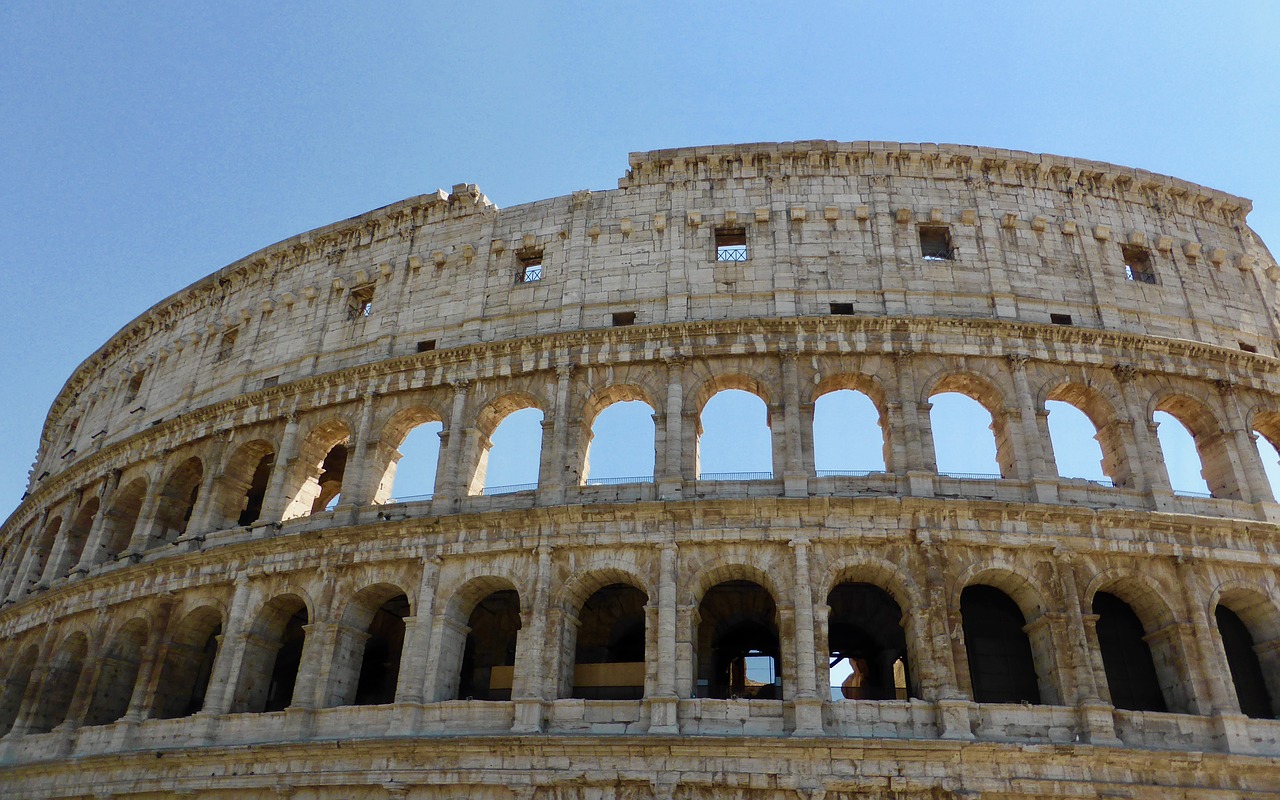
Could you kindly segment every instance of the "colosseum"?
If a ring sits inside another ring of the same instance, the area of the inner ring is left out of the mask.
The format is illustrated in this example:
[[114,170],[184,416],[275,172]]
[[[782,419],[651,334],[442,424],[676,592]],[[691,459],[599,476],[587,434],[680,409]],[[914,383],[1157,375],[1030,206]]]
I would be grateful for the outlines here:
[[[270,245],[163,300],[124,327],[77,368],[51,405],[25,497],[0,530],[0,798],[373,798],[774,800],[1280,797],[1280,512],[1258,445],[1280,442],[1280,267],[1245,222],[1250,201],[1160,174],[1073,158],[966,146],[811,141],[634,152],[619,186],[499,209],[472,184],[415,197]],[[701,469],[702,410],[722,391],[747,391],[766,407],[772,470],[715,474]],[[875,468],[817,469],[814,410],[836,391],[867,399],[878,418]],[[645,404],[652,413],[651,475],[593,479],[588,451],[598,417],[620,402]],[[959,392],[985,409],[999,474],[939,470],[932,398]],[[493,486],[486,473],[498,425],[527,408],[542,413],[536,484]],[[1094,427],[1104,478],[1063,477],[1049,430],[1050,403],[1078,408]],[[403,497],[394,486],[406,436],[426,425],[440,433],[433,492]],[[1208,492],[1175,491],[1156,430],[1163,413],[1189,431]]]

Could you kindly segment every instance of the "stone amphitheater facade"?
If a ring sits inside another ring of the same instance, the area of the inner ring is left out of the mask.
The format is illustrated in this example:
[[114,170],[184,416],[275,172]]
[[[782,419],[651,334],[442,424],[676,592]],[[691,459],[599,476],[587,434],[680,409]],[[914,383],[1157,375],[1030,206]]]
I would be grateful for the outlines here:
[[[1245,222],[1249,201],[1170,177],[1086,160],[962,146],[814,141],[637,152],[615,191],[584,191],[499,211],[472,184],[408,199],[267,247],[166,298],[126,326],[76,369],[50,409],[26,496],[0,529],[0,798],[753,798],[1280,798],[1280,515],[1255,440],[1280,441],[1280,268]],[[702,475],[697,459],[702,407],[724,389],[748,390],[768,405],[774,469],[764,475]],[[841,388],[865,393],[880,413],[885,470],[843,475],[814,470],[815,401]],[[596,415],[622,400],[642,400],[655,411],[654,476],[623,483],[589,482],[586,453]],[[1000,476],[938,473],[929,398],[963,392],[991,412]],[[532,406],[545,414],[537,486],[484,491],[489,436],[509,413]],[[1094,423],[1108,481],[1059,478],[1046,421],[1048,400],[1072,403]],[[1193,434],[1212,497],[1173,492],[1155,432],[1155,412],[1169,412]],[[441,423],[437,484],[429,497],[392,497],[399,446],[413,427]],[[866,679],[830,692],[830,665],[843,656]],[[745,678],[750,658],[774,667],[772,682]]]

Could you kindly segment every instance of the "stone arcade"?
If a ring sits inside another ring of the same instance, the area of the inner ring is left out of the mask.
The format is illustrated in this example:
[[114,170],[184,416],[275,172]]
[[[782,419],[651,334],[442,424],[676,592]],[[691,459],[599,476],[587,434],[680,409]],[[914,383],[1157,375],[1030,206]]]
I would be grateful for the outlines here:
[[[163,300],[124,328],[74,371],[49,413],[26,497],[0,529],[0,798],[717,798],[1280,798],[1280,515],[1256,443],[1280,440],[1278,265],[1245,222],[1249,201],[1162,175],[1071,158],[951,145],[800,142],[638,152],[616,191],[581,192],[500,211],[471,184],[406,200],[268,247]],[[747,390],[768,405],[772,472],[708,476],[698,464],[702,409],[726,389]],[[885,469],[847,473],[815,469],[813,423],[818,398],[843,389],[866,395],[878,411]],[[590,481],[588,450],[596,417],[615,402],[639,400],[654,411],[654,475],[625,482]],[[989,412],[1000,475],[939,473],[930,428],[930,397],[963,392]],[[507,415],[527,407],[544,413],[537,485],[485,488],[491,435]],[[1094,423],[1107,481],[1059,477],[1045,402],[1069,402]],[[1154,429],[1163,410],[1193,435],[1211,497],[1173,491]],[[416,426],[441,425],[436,485],[429,496],[393,496],[400,445]],[[831,665],[844,659],[858,676],[832,688]]]

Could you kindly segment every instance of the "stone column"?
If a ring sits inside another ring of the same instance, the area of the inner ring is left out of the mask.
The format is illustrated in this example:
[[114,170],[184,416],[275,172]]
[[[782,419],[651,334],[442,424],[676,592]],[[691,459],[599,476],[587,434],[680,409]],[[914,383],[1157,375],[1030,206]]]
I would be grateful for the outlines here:
[[442,503],[442,513],[456,509],[462,498],[466,495],[467,479],[463,462],[466,450],[464,433],[467,392],[471,380],[463,378],[451,381],[453,395],[448,425],[441,432],[441,451],[439,459],[433,501]]
[[667,396],[662,415],[664,424],[662,433],[663,449],[657,456],[655,466],[658,497],[673,500],[681,499],[683,481],[695,477],[686,473],[684,469],[686,459],[684,451],[683,410],[684,389],[682,382],[684,359],[677,355],[666,359],[667,373]]
[[27,593],[29,588],[39,579],[40,575],[31,575],[35,570],[35,564],[39,557],[40,540],[49,520],[51,509],[47,508],[40,514],[38,523],[27,528],[31,533],[27,540],[23,554],[7,597],[7,602],[15,602]]
[[651,717],[649,733],[679,734],[678,713],[679,697],[676,690],[677,606],[677,565],[678,549],[676,544],[668,542],[661,546],[659,565],[657,628],[656,644],[657,654],[656,685],[654,695],[649,698]]
[[68,545],[68,541],[71,529],[77,520],[82,506],[84,493],[83,489],[78,489],[74,494],[74,499],[64,517],[62,525],[53,542],[51,552],[38,579],[38,586],[47,587],[60,576]]
[[1054,572],[1061,586],[1067,619],[1067,639],[1076,690],[1074,698],[1063,698],[1064,702],[1071,700],[1077,705],[1078,723],[1082,738],[1091,744],[1119,745],[1120,741],[1116,736],[1112,705],[1102,699],[1098,680],[1106,680],[1096,633],[1097,615],[1084,613],[1073,563],[1061,552],[1056,550],[1052,553]]
[[552,433],[549,457],[543,458],[539,478],[540,501],[549,504],[558,504],[564,501],[566,486],[579,484],[582,464],[571,463],[569,443],[570,423],[569,416],[570,394],[570,380],[575,367],[574,363],[563,363],[556,366],[555,371],[557,379],[555,386]]
[[[773,477],[782,479],[784,484],[784,495],[791,497],[808,497],[808,480],[812,473],[813,452],[805,453],[805,439],[801,425],[801,389],[798,376],[798,354],[791,350],[780,353],[782,380],[782,420],[783,460],[780,465],[775,457]],[[773,436],[776,442],[780,432],[774,429]],[[773,423],[775,428],[779,425],[775,417]]]
[[427,668],[431,653],[431,621],[434,615],[435,590],[437,585],[441,560],[439,556],[433,555],[424,559],[416,596],[417,606],[412,617],[405,618],[405,643],[402,653],[399,676],[395,699],[397,703],[422,703],[426,695]]
[[525,618],[517,641],[515,674],[512,694],[515,705],[515,718],[512,729],[513,733],[535,733],[542,730],[543,702],[546,698],[546,683],[548,674],[546,654],[551,648],[547,640],[547,626],[551,585],[551,547],[545,544],[537,546],[537,571],[530,611]]
[[71,570],[72,575],[85,573],[98,562],[98,556],[103,546],[103,541],[111,503],[114,494],[118,488],[122,470],[114,469],[108,475],[100,494],[99,509],[92,525],[79,561]]
[[259,521],[266,523],[277,523],[282,521],[284,513],[292,498],[286,495],[288,477],[298,457],[299,416],[296,412],[288,415],[285,429],[282,437],[279,455],[275,461],[265,494]]
[[1226,381],[1217,381],[1217,387],[1226,411],[1226,421],[1238,459],[1239,470],[1245,482],[1240,486],[1243,499],[1257,504],[1260,519],[1273,522],[1280,521],[1280,510],[1266,474],[1262,459],[1257,448],[1257,435],[1248,428],[1234,385]]
[[371,505],[382,476],[374,473],[381,456],[380,442],[373,434],[374,413],[376,393],[367,390],[362,396],[361,412],[356,435],[348,446],[348,460],[344,474],[341,506],[350,507],[350,520],[354,522],[355,507]]
[[807,539],[800,538],[789,541],[794,559],[794,603],[795,607],[794,620],[796,663],[795,727],[793,736],[822,735],[822,697],[817,693],[815,661],[817,657],[814,633],[814,605],[809,562],[809,543]]
[[1011,354],[1006,356],[1012,372],[1018,413],[1016,419],[1010,414],[1010,428],[1017,424],[1017,432],[1011,431],[1015,445],[1014,452],[1019,478],[1031,482],[1035,502],[1056,503],[1058,499],[1058,475],[1048,456],[1051,446],[1048,434],[1046,412],[1044,429],[1039,425],[1040,415],[1045,410],[1038,408],[1026,374],[1026,364],[1030,357],[1023,354]]
[[1132,423],[1133,438],[1138,456],[1138,463],[1134,465],[1132,471],[1139,488],[1147,491],[1150,504],[1157,510],[1165,511],[1173,509],[1174,499],[1155,429],[1155,422],[1147,416],[1145,400],[1139,393],[1136,378],[1138,371],[1132,365],[1122,364],[1115,367],[1113,371],[1120,385],[1121,393],[1125,403],[1125,411]]
[[200,714],[214,716],[228,714],[233,702],[242,665],[247,637],[253,621],[246,618],[251,586],[247,578],[241,577],[236,582],[225,631],[218,638],[218,648],[211,671],[206,697]]
[[924,649],[934,671],[925,673],[925,665],[919,665],[922,693],[926,693],[930,683],[936,688],[936,696],[923,698],[936,701],[939,736],[944,739],[968,740],[975,738],[970,723],[970,711],[973,705],[970,695],[959,687],[961,675],[968,676],[964,646],[962,620],[959,609],[951,607],[947,595],[946,557],[943,551],[945,536],[942,532],[921,530],[917,534],[923,563],[927,608],[920,610],[925,617],[918,628],[928,632],[929,646]]
[[892,426],[892,432],[895,443],[895,455],[901,453],[903,462],[894,464],[895,473],[906,477],[908,494],[919,496],[932,496],[937,471],[929,415],[930,404],[919,402],[914,370],[914,360],[912,351],[904,350],[894,354],[897,366],[898,388],[900,399],[900,412],[897,424]]

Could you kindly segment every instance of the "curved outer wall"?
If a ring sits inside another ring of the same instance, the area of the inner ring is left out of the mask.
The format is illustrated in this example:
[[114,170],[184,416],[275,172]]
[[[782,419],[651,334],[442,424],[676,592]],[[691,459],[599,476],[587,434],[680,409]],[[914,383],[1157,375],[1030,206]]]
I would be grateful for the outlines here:
[[[50,410],[25,499],[0,529],[0,797],[143,797],[526,797],[1260,797],[1280,795],[1280,722],[1257,713],[1220,631],[1223,608],[1242,622],[1275,712],[1280,710],[1280,513],[1253,440],[1279,440],[1277,264],[1245,223],[1249,201],[1164,176],[1084,160],[951,145],[806,142],[634,153],[617,191],[581,192],[500,211],[471,185],[403,201],[268,247],[171,296],[132,322],[76,370]],[[843,614],[833,591],[868,583],[896,603],[909,676],[896,699],[830,698],[828,666]],[[760,622],[775,633],[780,681],[768,696],[706,696],[719,591],[739,591],[754,583]],[[577,644],[594,631],[590,599],[622,583],[642,593],[642,661],[633,664],[637,698],[584,699]],[[721,388],[751,390],[769,406],[773,473],[698,479],[701,407]],[[1021,613],[1036,703],[993,700],[973,673],[972,587],[996,589]],[[864,392],[879,410],[887,469],[869,474],[818,474],[811,430],[817,397],[843,387]],[[655,475],[634,483],[587,485],[587,452],[594,416],[613,401],[639,399],[655,410]],[[945,390],[965,392],[992,413],[1001,476],[938,474],[928,398]],[[1128,604],[1150,652],[1164,710],[1119,709],[1099,632],[1099,594]],[[496,495],[481,492],[489,436],[506,413],[527,406],[545,415],[538,486]],[[1059,478],[1048,433],[1046,400],[1072,402],[1097,426],[1107,483]],[[437,484],[429,497],[392,497],[398,448],[411,427],[434,420],[442,426]],[[1211,498],[1172,491],[1155,434],[1155,412],[1169,411],[1195,436]],[[503,697],[487,702],[466,694],[486,612],[501,608],[513,597]],[[366,703],[363,654],[388,608],[404,619],[398,671],[380,702]],[[296,684],[277,710],[262,711],[276,657],[297,644]],[[198,710],[174,701],[172,686],[209,681]],[[745,242],[745,260],[717,261],[716,240]],[[345,447],[337,508],[325,506],[339,448]],[[924,258],[941,233],[950,253]]]

